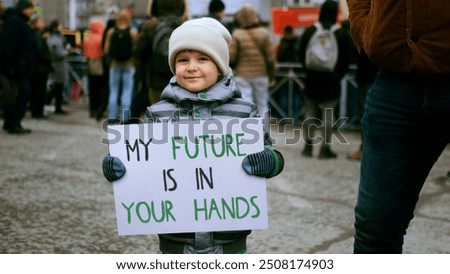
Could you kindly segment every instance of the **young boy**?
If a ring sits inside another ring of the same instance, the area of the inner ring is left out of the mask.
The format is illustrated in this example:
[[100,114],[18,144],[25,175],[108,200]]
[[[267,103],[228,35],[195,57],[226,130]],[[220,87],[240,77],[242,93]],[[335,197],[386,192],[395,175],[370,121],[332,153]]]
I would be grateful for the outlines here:
[[[256,108],[252,103],[241,99],[240,92],[236,89],[229,64],[229,46],[231,39],[231,35],[221,23],[211,18],[201,18],[188,21],[183,24],[174,31],[169,42],[169,64],[174,76],[161,95],[161,101],[148,107],[146,117],[149,121],[158,122],[165,122],[169,120],[188,119],[207,119],[246,118],[255,116]],[[203,253],[244,253],[246,249],[246,238],[251,232],[250,230],[242,231],[160,234],[160,250],[164,253]],[[270,146],[270,141],[266,141],[264,150],[260,152],[246,156],[243,161],[242,167],[248,174],[268,178],[278,175],[282,171],[284,164],[282,155]],[[111,182],[121,178],[125,172],[125,168],[119,158],[106,155],[103,161],[103,172],[106,178]]]

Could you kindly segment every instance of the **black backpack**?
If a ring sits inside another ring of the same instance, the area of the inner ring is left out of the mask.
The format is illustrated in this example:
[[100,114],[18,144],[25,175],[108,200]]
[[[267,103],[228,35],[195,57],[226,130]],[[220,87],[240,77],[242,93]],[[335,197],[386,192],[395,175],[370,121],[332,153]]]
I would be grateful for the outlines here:
[[172,74],[168,62],[168,51],[169,39],[174,29],[181,25],[182,21],[178,18],[161,18],[160,22],[156,28],[152,43],[152,54],[150,64],[151,72],[158,74]]
[[132,38],[130,32],[130,28],[123,29],[115,28],[110,41],[109,57],[116,60],[121,61],[126,61],[132,57],[132,51],[133,45]]

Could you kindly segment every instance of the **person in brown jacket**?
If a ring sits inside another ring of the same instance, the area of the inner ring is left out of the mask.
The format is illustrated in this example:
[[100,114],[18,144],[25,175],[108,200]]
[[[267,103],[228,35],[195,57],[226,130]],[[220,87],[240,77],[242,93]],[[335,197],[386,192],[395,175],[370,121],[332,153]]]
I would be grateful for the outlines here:
[[233,71],[238,89],[241,91],[243,98],[257,105],[259,115],[266,119],[266,127],[269,127],[269,87],[275,80],[275,56],[272,44],[267,29],[260,24],[260,19],[258,13],[250,6],[245,6],[236,13],[235,17],[238,27],[233,30],[230,48],[230,63],[234,65]]
[[450,84],[448,80],[450,76],[450,18],[448,14],[450,2],[446,0],[435,0],[432,4],[423,1],[371,0],[348,0],[349,17],[353,39],[358,49],[365,52],[374,64],[380,65],[380,71],[367,95],[362,125],[364,132],[364,147],[361,165],[361,172],[358,197],[355,209],[355,230],[354,253],[403,253],[404,236],[411,220],[422,188],[431,169],[447,145],[450,135]]

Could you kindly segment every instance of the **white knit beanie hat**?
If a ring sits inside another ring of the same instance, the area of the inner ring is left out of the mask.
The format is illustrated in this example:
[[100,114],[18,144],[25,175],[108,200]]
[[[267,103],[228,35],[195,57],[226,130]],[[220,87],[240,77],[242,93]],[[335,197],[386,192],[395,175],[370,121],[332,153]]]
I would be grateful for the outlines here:
[[183,50],[194,50],[199,51],[209,56],[215,63],[223,75],[227,74],[229,67],[229,47],[231,40],[231,36],[229,32],[220,22],[215,19],[207,17],[197,19],[193,19],[185,22],[180,26],[174,30],[169,40],[169,64],[172,72],[175,74],[175,58],[178,53]]

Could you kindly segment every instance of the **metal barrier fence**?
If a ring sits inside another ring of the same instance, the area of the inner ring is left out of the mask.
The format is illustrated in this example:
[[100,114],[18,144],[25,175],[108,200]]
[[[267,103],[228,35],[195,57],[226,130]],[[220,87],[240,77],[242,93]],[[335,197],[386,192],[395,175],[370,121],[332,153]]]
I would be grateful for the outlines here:
[[69,78],[70,79],[79,82],[81,86],[82,84],[82,80],[84,76],[86,68],[85,69],[85,64],[84,59],[82,55],[73,55],[66,58],[67,64],[67,70]]
[[66,99],[70,99],[73,101],[78,101],[82,95],[86,95],[89,93],[87,81],[86,77],[86,68],[84,59],[81,54],[71,54],[66,58],[67,64],[66,69],[67,67],[67,71],[66,94],[65,93]]
[[305,73],[301,64],[297,63],[279,63],[277,65],[276,72],[277,84],[270,88],[270,92],[269,107],[277,113],[280,118],[289,118],[298,119],[301,115],[301,109],[295,109],[295,97],[302,98],[302,91],[304,88],[304,83]]
[[[301,103],[303,96],[303,91],[305,86],[304,81],[306,74],[302,64],[298,63],[279,63],[277,65],[276,74],[277,82],[269,91],[270,95],[269,104],[273,114],[275,112],[279,118],[283,119],[286,118],[297,120],[302,117]],[[343,79],[341,85],[341,95],[339,105],[339,117],[349,117],[346,123],[349,125],[359,122],[357,113],[354,109],[358,107],[354,104],[357,99],[355,93],[357,89],[357,85],[355,78],[356,65],[352,64],[349,68],[349,71]]]

